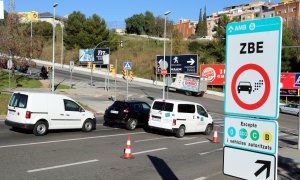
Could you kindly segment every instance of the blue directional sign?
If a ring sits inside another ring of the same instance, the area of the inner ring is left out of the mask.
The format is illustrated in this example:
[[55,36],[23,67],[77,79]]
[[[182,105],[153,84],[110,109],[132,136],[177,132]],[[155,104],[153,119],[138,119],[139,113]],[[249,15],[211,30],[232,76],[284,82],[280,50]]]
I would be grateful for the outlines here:
[[165,64],[164,61],[164,56],[161,55],[157,55],[156,59],[157,63],[157,69],[156,73],[159,74],[160,74],[161,69],[165,69],[164,68],[167,70],[167,74],[175,74],[180,73],[193,74],[197,74],[198,72],[198,55],[192,54],[188,54],[190,55],[179,55],[165,56]]
[[123,62],[123,69],[126,70],[131,70],[132,68],[132,62]]

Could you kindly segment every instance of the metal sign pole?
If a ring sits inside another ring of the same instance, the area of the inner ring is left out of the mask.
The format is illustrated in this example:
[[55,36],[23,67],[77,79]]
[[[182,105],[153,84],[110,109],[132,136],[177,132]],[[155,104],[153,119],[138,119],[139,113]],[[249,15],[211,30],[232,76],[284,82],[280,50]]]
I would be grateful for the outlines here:
[[11,77],[10,79],[11,74],[11,70],[9,70],[9,89],[11,89],[11,79],[10,81]]
[[300,96],[299,98],[299,103],[298,108],[299,106],[298,120],[298,150],[300,150]]
[[[116,89],[116,74],[115,77],[115,102],[117,100]],[[115,73],[117,73],[117,60],[116,58],[115,67]]]
[[72,88],[72,83],[73,85],[72,80],[72,71],[74,70],[71,70],[70,75],[70,88]]
[[90,85],[93,86],[93,65],[91,68],[91,80]]
[[126,77],[127,85],[126,90],[127,88],[126,93],[126,98],[128,101],[128,70],[126,70]]
[[109,66],[107,66],[107,70],[108,78],[108,87],[107,91],[109,91],[110,87],[110,71]]

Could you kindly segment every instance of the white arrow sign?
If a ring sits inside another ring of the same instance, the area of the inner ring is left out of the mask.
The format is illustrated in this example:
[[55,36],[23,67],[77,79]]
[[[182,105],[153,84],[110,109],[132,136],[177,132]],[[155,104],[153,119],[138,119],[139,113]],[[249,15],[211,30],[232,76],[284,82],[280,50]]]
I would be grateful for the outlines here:
[[193,65],[195,62],[195,60],[191,58],[189,59],[191,60],[186,62],[191,64],[189,65]]

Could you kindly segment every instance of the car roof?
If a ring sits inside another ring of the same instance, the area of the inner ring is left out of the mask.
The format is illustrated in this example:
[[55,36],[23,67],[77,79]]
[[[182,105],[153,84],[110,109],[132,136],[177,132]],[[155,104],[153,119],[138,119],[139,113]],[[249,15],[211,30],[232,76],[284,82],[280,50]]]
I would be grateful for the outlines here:
[[29,95],[38,95],[36,94],[41,95],[53,95],[63,97],[69,99],[73,99],[69,97],[62,94],[58,94],[50,92],[45,92],[31,91],[14,91],[14,93],[18,93],[27,95],[31,96]]
[[116,100],[119,102],[134,103],[144,103],[149,104],[147,102],[136,100]]
[[165,99],[156,99],[153,101],[158,101],[172,103],[179,103],[184,104],[182,103],[195,104],[200,104],[198,103],[197,103],[189,101],[178,100],[168,99],[163,100]]

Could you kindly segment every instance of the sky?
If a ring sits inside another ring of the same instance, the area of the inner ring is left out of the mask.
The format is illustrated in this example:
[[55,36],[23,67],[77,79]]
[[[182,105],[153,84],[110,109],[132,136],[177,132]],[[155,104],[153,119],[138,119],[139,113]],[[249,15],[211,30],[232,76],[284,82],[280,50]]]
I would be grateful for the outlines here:
[[[107,1],[101,0],[15,0],[16,12],[26,12],[30,11],[47,12],[53,13],[53,9],[52,5],[56,3],[60,4],[56,8],[56,14],[62,16],[68,15],[74,11],[79,11],[88,17],[93,14],[97,14],[107,22],[108,26],[116,26],[110,28],[120,28],[125,26],[125,19],[130,17],[135,14],[145,13],[146,11],[150,11],[156,16],[164,16],[165,11],[172,11],[168,16],[169,20],[176,22],[183,18],[185,19],[198,20],[201,7],[204,10],[205,5],[207,10],[207,15],[210,15],[214,12],[220,11],[225,7],[243,4],[255,1],[257,0],[184,0],[105,0]],[[4,6],[5,10],[8,10],[8,0],[4,0]],[[277,3],[281,0],[270,0],[274,3]]]

